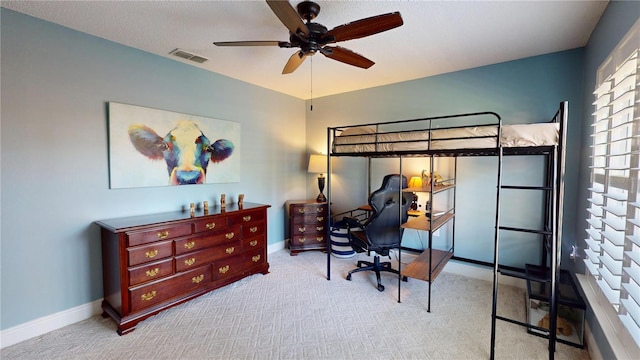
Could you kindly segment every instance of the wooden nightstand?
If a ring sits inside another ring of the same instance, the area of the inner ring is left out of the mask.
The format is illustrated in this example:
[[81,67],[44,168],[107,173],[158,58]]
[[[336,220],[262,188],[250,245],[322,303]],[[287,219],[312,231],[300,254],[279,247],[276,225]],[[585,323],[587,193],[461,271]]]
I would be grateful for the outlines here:
[[300,251],[317,250],[326,251],[327,241],[327,234],[329,223],[329,205],[325,202],[318,202],[315,199],[311,200],[290,200],[286,202],[287,216],[287,224],[289,236],[289,247],[291,255],[297,255]]

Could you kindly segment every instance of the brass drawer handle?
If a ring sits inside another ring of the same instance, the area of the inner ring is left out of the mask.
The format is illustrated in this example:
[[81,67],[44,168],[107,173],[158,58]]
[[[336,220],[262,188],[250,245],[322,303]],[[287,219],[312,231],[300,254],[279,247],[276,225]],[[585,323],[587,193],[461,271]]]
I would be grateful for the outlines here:
[[145,252],[145,257],[149,258],[153,258],[158,255],[158,251],[157,249],[155,250]]
[[224,274],[229,271],[230,268],[229,265],[225,265],[225,266],[219,268],[219,273]]
[[148,301],[154,298],[157,294],[156,290],[154,290],[148,293],[144,294],[141,295],[141,300],[146,301]]
[[196,276],[192,278],[192,282],[196,284],[200,283],[204,278],[204,274],[203,274]]
[[235,248],[233,247],[228,247],[230,248],[226,248],[225,252],[227,253],[225,254],[232,254],[235,250]]
[[297,240],[301,243],[304,243],[306,240],[306,238],[300,238]]
[[320,226],[316,227],[317,231],[321,231],[325,228],[323,226]]
[[316,218],[318,222],[322,222],[324,219],[324,217],[318,217]]
[[250,242],[249,245],[253,247],[257,245],[258,241],[256,240],[254,240]]
[[307,227],[300,227],[298,228],[299,232],[305,232],[306,228]]
[[252,217],[250,216],[252,215],[248,215],[243,217],[243,221],[247,222],[251,220]]
[[184,264],[188,266],[192,266],[196,262],[196,258],[194,257],[195,258],[191,258],[184,261]]
[[227,239],[231,239],[235,236],[234,232],[230,232],[230,233],[225,234],[225,236]]
[[301,214],[304,214],[305,213],[305,209],[304,208],[300,208],[299,210],[298,208],[298,212]]
[[159,272],[159,268],[153,268],[155,269],[147,270],[146,272],[146,276],[151,277],[152,277],[158,274]]
[[204,226],[206,226],[206,228],[210,230],[215,228],[216,224],[215,222],[210,222],[212,223],[208,223]]
[[260,260],[261,256],[262,255],[256,255],[252,257],[252,261],[254,262],[258,262]]
[[321,236],[317,236],[319,237],[316,237],[316,239],[318,242],[322,242],[324,239],[325,238]]
[[158,232],[157,235],[158,239],[164,239],[168,237],[169,235],[169,231],[160,231],[162,232]]
[[318,208],[316,210],[318,213],[323,212],[324,212],[324,208],[322,207]]
[[184,247],[187,249],[192,249],[195,245],[195,241],[190,241],[186,243],[185,242]]
[[255,227],[251,227],[250,230],[251,233],[256,233],[258,231],[258,227],[256,225]]

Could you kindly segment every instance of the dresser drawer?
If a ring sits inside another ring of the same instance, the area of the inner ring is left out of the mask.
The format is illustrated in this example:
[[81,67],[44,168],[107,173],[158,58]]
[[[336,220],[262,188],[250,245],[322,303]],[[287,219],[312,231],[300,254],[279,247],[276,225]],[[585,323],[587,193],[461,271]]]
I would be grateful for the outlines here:
[[241,252],[241,245],[240,241],[235,243],[231,243],[208,248],[203,250],[193,252],[176,257],[176,272],[180,272],[206,264],[216,260],[237,255]]
[[172,245],[173,241],[170,240],[157,242],[151,244],[127,248],[128,256],[128,266],[134,266],[140,264],[165,258],[173,255]]
[[207,283],[211,282],[211,270],[210,266],[205,266],[165,279],[137,287],[131,288],[129,292],[130,296],[131,311],[137,311],[164,301],[185,293],[189,291],[202,286]]
[[202,249],[216,245],[237,241],[241,238],[242,229],[240,225],[237,225],[229,227],[222,227],[215,232],[203,232],[198,236],[187,238],[182,238],[175,241],[175,251],[176,255],[185,254],[197,250]]
[[162,227],[144,231],[128,233],[128,246],[134,246],[156,241],[170,239],[191,234],[192,231],[191,224],[181,224],[183,225]]
[[216,231],[227,226],[227,218],[224,216],[213,216],[203,220],[194,222],[194,231],[197,233],[211,231]]
[[129,285],[133,286],[139,284],[149,281],[154,280],[170,275],[174,273],[173,258],[169,258],[159,261],[146,264],[129,269]]
[[232,257],[216,261],[213,265],[213,281],[223,279],[258,265],[266,263],[266,259],[265,248],[261,247],[244,253],[240,256]]
[[254,237],[248,238],[243,238],[242,243],[242,251],[246,251],[260,247],[266,247],[266,241],[265,236],[261,235],[259,235]]
[[242,224],[252,223],[265,220],[265,210],[257,210],[253,211],[243,212],[242,214],[238,214],[232,215],[228,217],[229,225]]
[[245,238],[253,237],[259,235],[264,234],[265,232],[266,227],[264,222],[258,222],[256,223],[246,224],[242,226],[242,237]]

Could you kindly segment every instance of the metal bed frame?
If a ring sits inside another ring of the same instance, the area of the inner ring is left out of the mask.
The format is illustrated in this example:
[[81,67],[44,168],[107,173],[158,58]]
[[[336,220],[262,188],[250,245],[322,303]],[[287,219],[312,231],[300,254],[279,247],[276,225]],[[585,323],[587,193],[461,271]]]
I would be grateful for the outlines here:
[[[442,120],[467,119],[479,116],[488,116],[496,118],[487,125],[497,125],[498,129],[495,139],[496,146],[491,148],[465,149],[435,149],[407,150],[378,152],[374,151],[336,153],[333,147],[335,138],[344,130],[356,126],[327,127],[327,133],[327,192],[327,201],[331,204],[331,165],[332,157],[361,157],[370,158],[391,157],[400,159],[400,173],[402,173],[402,159],[406,157],[450,157],[473,156],[496,156],[498,163],[493,263],[483,263],[467,259],[452,257],[457,260],[469,261],[493,267],[493,281],[491,325],[491,359],[495,359],[496,319],[526,327],[549,332],[549,359],[553,359],[556,345],[556,331],[550,330],[556,328],[559,273],[561,254],[566,138],[566,132],[568,117],[568,101],[562,101],[551,122],[559,123],[559,135],[557,144],[531,147],[503,147],[500,142],[502,131],[502,121],[499,115],[493,112],[468,113],[408,120],[383,122],[356,125],[374,127],[377,133],[381,127],[411,124],[413,126],[424,123],[423,130],[445,129],[438,127]],[[497,311],[498,289],[498,274],[548,283],[550,287],[549,329],[540,328],[517,320],[498,315]],[[501,233],[510,231],[539,234],[543,240],[541,248],[541,265],[550,267],[546,278],[533,278],[527,275],[525,270],[500,265],[499,248]],[[526,229],[502,225],[500,216],[501,202],[501,192],[504,188],[525,191],[541,191],[544,195],[544,229]],[[503,185],[503,158],[510,155],[540,155],[545,157],[545,185],[539,186]],[[327,242],[327,279],[330,280],[331,262],[331,253],[330,242]],[[398,275],[398,302],[400,302],[400,292],[401,276]],[[457,140],[465,138],[449,138]],[[429,280],[429,294],[431,288]]]

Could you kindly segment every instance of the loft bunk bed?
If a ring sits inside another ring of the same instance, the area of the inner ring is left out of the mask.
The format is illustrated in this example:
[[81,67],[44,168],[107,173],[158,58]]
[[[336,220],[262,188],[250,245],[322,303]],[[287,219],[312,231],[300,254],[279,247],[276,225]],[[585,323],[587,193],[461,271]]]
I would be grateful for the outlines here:
[[[496,177],[497,185],[493,263],[492,321],[491,340],[491,360],[495,357],[496,320],[505,321],[547,333],[549,358],[553,360],[556,341],[556,332],[547,330],[556,328],[559,272],[562,231],[562,211],[563,207],[566,135],[568,115],[568,103],[563,101],[550,121],[542,123],[504,125],[499,115],[493,112],[468,113],[416,119],[334,127],[327,128],[328,170],[334,157],[388,158],[398,158],[402,175],[402,159],[408,157],[431,157],[430,171],[435,171],[433,157],[496,156],[498,165]],[[517,320],[504,317],[497,313],[498,287],[498,275],[514,276],[529,281],[541,282],[548,285],[549,327],[545,329]],[[444,251],[435,251],[432,247],[432,234],[442,223],[455,217],[455,196],[454,192],[454,207],[439,218],[434,216],[406,221],[408,225],[413,220],[423,223],[415,227],[429,232],[428,248],[398,275],[398,302],[400,302],[400,288],[403,275],[429,282],[428,312],[430,310],[431,284],[449,259],[453,257],[455,240],[455,221],[453,225],[451,248]],[[516,269],[500,265],[499,248],[501,236],[503,232],[517,232],[532,233],[541,238],[541,259],[538,265],[548,269],[542,277],[529,274],[524,268]],[[527,229],[501,225],[501,192],[505,189],[541,192],[544,199],[542,229]],[[514,155],[539,155],[544,157],[545,180],[542,186],[503,185],[503,157]],[[331,266],[331,247],[327,242],[327,279],[330,280]],[[327,201],[331,204],[331,169],[327,175]],[[438,185],[431,181],[430,200],[439,190]],[[401,264],[399,250],[397,263]]]

